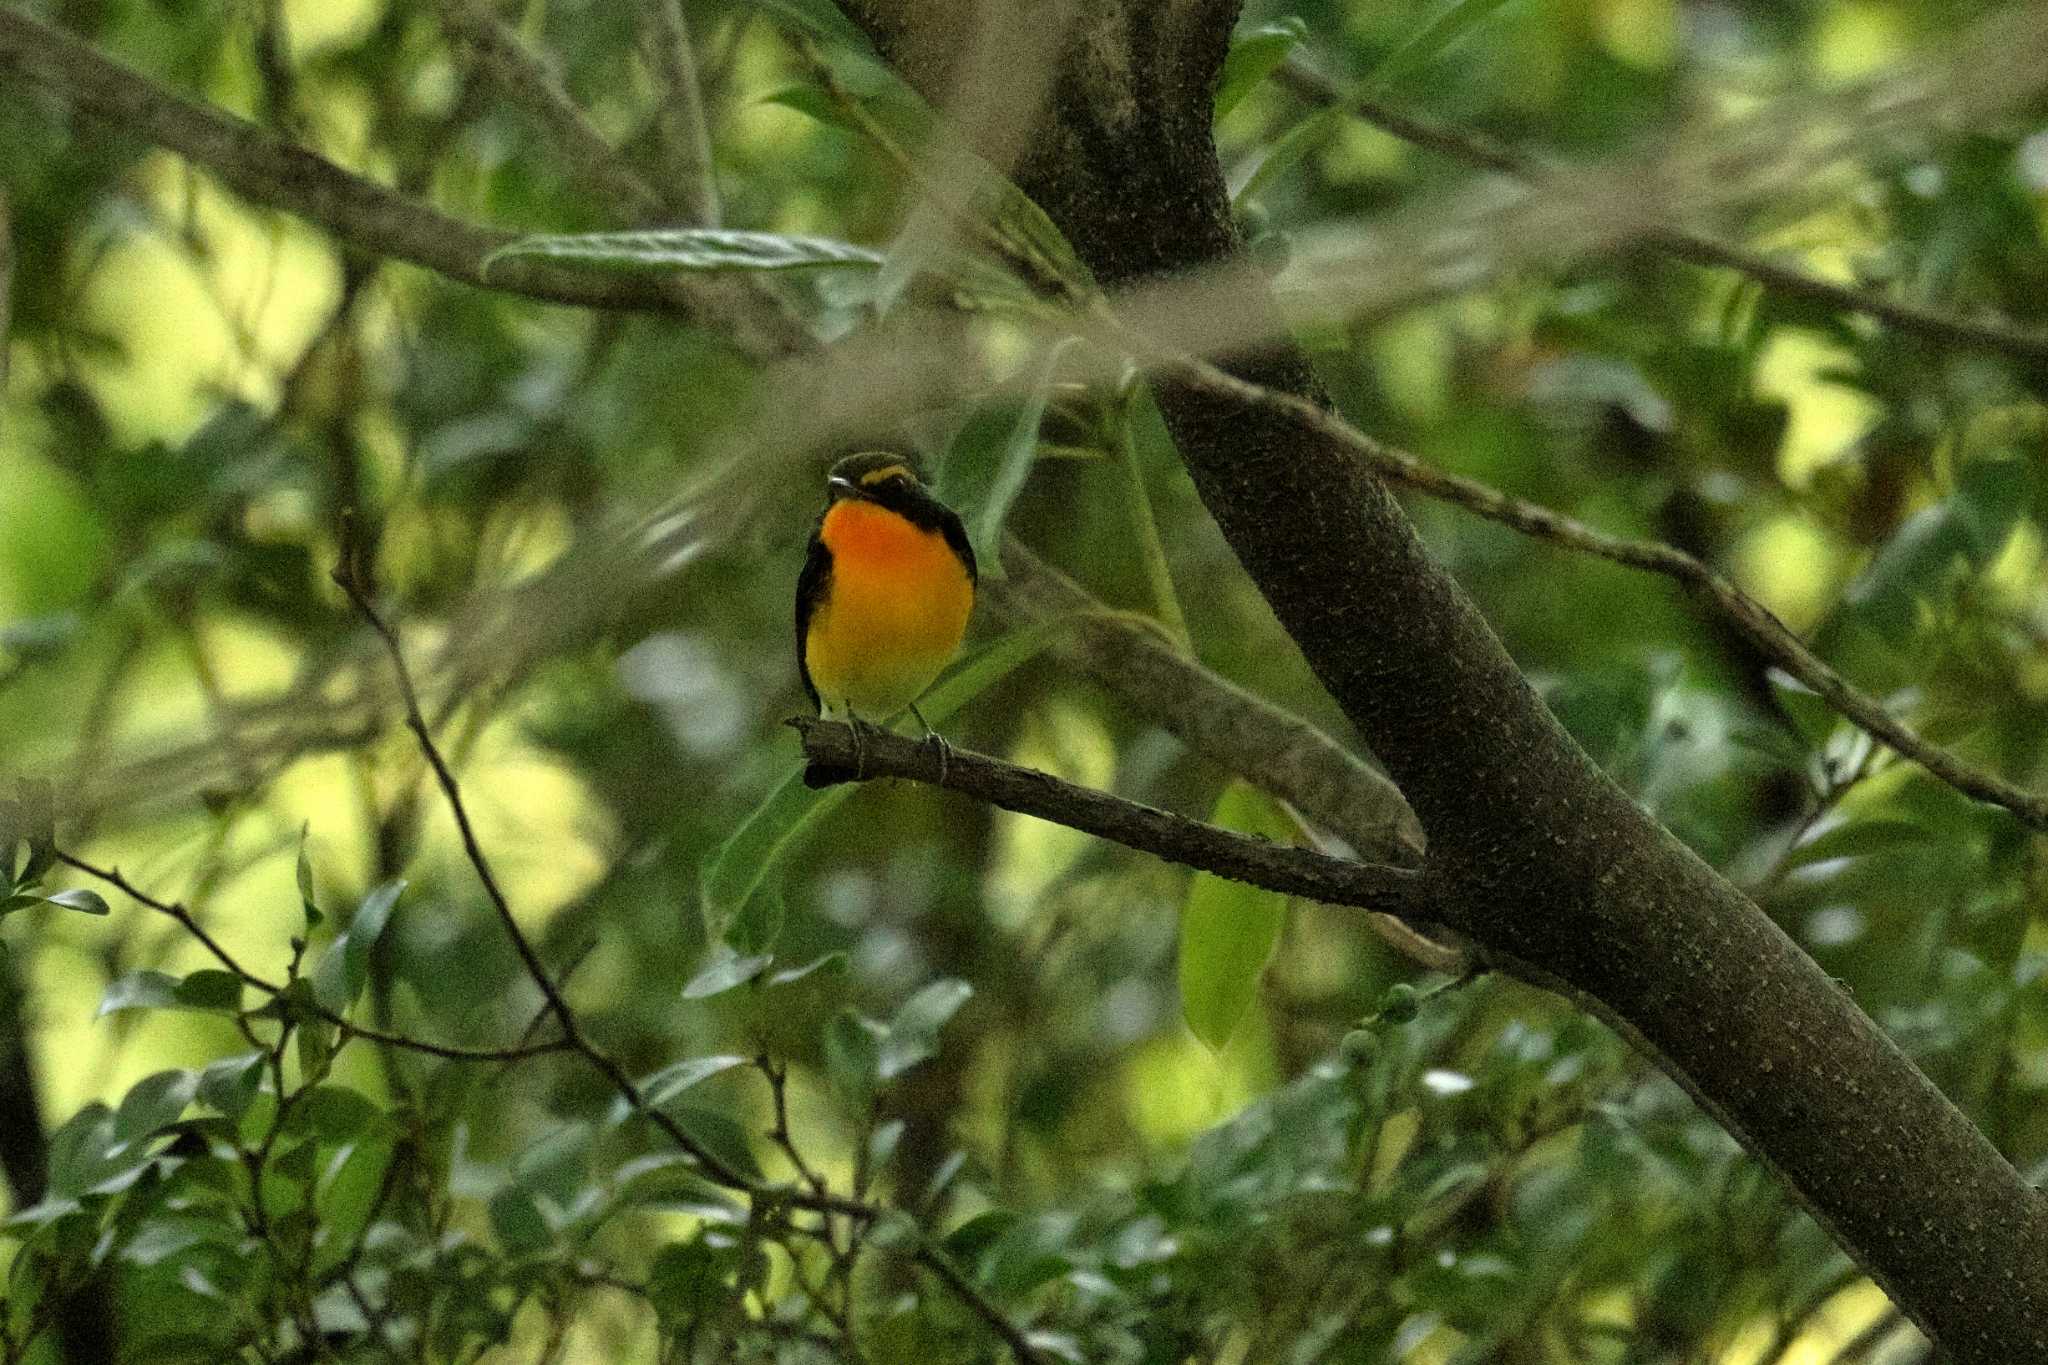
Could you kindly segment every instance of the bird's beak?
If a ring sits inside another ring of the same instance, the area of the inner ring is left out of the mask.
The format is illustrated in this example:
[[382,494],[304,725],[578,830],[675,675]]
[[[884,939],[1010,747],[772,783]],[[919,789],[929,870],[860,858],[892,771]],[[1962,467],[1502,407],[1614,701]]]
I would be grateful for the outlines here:
[[856,496],[859,492],[858,487],[850,480],[841,476],[828,477],[828,500],[836,500],[841,497]]

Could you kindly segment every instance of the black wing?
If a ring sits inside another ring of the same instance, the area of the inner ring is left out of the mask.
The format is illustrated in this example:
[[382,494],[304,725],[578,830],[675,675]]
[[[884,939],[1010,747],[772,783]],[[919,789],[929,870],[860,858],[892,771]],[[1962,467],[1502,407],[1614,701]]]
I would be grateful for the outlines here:
[[814,708],[822,714],[822,704],[808,669],[805,657],[808,626],[815,610],[823,600],[828,589],[832,568],[832,555],[818,531],[813,530],[806,560],[798,580],[795,604],[795,645],[800,678],[805,691]]
[[978,570],[975,555],[961,519],[951,508],[933,498],[932,503],[940,512],[938,528],[949,547],[953,550],[963,563],[970,585],[978,585]]

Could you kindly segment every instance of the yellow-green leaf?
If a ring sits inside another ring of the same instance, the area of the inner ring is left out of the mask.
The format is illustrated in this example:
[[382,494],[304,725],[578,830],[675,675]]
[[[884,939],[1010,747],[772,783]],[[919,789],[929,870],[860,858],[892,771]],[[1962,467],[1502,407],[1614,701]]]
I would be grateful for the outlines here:
[[[1221,1050],[1256,995],[1259,977],[1277,946],[1284,923],[1288,898],[1282,894],[1199,872],[1191,880],[1182,911],[1179,963],[1179,980],[1184,1016],[1191,1030],[1211,1049]],[[1270,797],[1243,782],[1234,782],[1221,794],[1211,818],[1212,824],[1284,842],[1294,834],[1294,824]]]

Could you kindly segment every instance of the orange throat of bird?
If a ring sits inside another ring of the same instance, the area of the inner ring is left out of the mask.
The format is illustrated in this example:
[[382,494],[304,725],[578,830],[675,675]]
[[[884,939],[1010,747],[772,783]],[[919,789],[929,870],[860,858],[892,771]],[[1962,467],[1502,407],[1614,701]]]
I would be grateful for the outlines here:
[[821,698],[829,711],[851,710],[865,719],[883,721],[908,707],[928,688],[957,652],[972,608],[974,590],[961,561],[938,531],[922,529],[896,512],[862,500],[846,499],[832,505],[819,533],[832,558],[829,590],[812,615],[805,639],[805,662]]

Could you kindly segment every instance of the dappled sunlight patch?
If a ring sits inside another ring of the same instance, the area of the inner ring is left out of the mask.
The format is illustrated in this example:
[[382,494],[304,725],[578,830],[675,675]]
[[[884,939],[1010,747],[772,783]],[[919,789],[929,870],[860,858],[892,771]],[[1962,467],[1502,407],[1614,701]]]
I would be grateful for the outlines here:
[[[994,906],[1012,925],[1027,919],[1047,891],[1096,842],[1088,836],[1064,827],[1007,812],[994,814],[997,855],[987,881]],[[1009,758],[1020,765],[1042,769],[1082,786],[1106,788],[1113,782],[1117,758],[1114,743],[1090,710],[1074,702],[1055,700],[1028,713]]]
[[1811,627],[1832,605],[1836,595],[1840,553],[1827,535],[1804,516],[1789,513],[1767,521],[1744,539],[1737,553],[1733,574],[1741,587],[1762,602],[1795,631]]
[[1758,396],[1778,398],[1788,406],[1789,418],[1776,462],[1780,478],[1791,488],[1804,488],[1819,467],[1837,458],[1877,420],[1881,410],[1871,397],[1826,378],[1826,370],[1852,365],[1853,357],[1846,351],[1807,332],[1782,329],[1774,331],[1755,372]]

